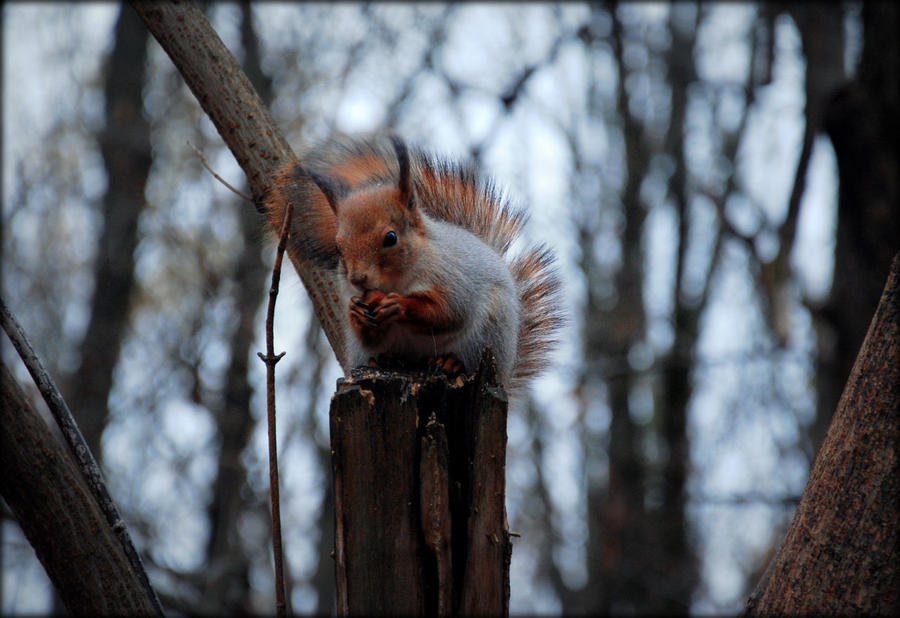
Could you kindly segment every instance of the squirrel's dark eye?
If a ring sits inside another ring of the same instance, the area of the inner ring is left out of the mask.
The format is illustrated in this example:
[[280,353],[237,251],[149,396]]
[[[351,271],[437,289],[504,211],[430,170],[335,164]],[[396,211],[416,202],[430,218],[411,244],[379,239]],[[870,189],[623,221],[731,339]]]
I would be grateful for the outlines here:
[[396,245],[397,241],[398,241],[398,237],[396,231],[390,230],[385,234],[383,241],[383,247],[390,247]]

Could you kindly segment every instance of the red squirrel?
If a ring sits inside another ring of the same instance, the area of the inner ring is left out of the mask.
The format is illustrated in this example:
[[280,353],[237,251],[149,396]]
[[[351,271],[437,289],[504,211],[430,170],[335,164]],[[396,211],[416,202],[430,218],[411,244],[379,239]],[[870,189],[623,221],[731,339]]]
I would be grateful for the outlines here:
[[429,358],[449,372],[476,369],[484,346],[492,347],[501,384],[513,393],[520,392],[528,380],[544,368],[561,320],[558,279],[550,250],[540,245],[511,258],[510,245],[519,238],[526,215],[512,208],[491,183],[471,165],[445,161],[417,149],[410,150],[399,137],[374,139],[334,138],[280,169],[273,189],[265,199],[266,212],[280,212],[289,200],[298,208],[291,234],[292,249],[338,273],[347,310],[345,341],[348,369],[387,357],[415,363]]

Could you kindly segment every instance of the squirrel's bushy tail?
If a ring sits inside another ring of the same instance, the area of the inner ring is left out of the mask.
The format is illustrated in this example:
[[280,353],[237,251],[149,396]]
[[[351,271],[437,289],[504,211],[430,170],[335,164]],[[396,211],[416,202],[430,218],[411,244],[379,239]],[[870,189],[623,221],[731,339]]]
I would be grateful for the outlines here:
[[557,344],[557,335],[563,320],[560,305],[561,283],[554,264],[554,256],[548,247],[540,245],[511,260],[510,267],[518,290],[520,302],[520,316],[517,360],[508,388],[513,393],[520,393],[532,378],[549,365],[549,351]]
[[422,205],[431,216],[462,226],[475,234],[504,257],[514,278],[520,302],[520,315],[516,364],[507,386],[511,393],[522,393],[529,381],[549,365],[549,354],[557,342],[557,334],[563,322],[561,307],[561,286],[552,251],[544,245],[539,245],[513,257],[509,256],[511,247],[521,235],[527,219],[525,212],[513,207],[491,181],[470,164],[450,163],[418,150],[413,152],[417,193],[422,199]]

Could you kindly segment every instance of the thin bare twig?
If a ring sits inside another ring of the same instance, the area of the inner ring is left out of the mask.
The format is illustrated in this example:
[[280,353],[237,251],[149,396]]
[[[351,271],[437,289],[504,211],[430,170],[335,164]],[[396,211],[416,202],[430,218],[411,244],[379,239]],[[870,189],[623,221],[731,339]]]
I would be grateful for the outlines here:
[[277,297],[282,263],[293,212],[293,204],[289,202],[280,233],[280,238],[274,263],[266,317],[266,355],[257,353],[266,365],[267,371],[267,407],[272,531],[275,576],[276,610],[278,618],[286,617],[286,610],[280,511],[279,483],[277,459],[275,392],[275,366],[285,353],[274,355],[274,339],[273,330],[275,302]]
[[215,172],[208,163],[202,151],[189,140],[186,142],[193,148],[200,158],[201,164],[222,184],[238,196],[250,202],[253,202],[252,197],[246,193],[241,191],[230,184]]
[[150,583],[142,562],[134,546],[126,525],[108,492],[100,470],[59,390],[39,359],[15,318],[9,310],[2,298],[0,298],[0,321],[9,338],[33,379],[63,435],[67,446],[71,452],[88,485],[93,496],[118,540],[131,566],[137,575],[154,608],[160,616],[164,614],[160,601]]

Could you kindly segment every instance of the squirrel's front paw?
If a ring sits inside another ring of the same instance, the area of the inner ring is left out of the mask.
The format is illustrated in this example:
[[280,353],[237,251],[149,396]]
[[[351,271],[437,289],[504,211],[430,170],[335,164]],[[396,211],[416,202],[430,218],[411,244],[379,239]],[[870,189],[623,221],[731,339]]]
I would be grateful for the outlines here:
[[359,297],[352,297],[348,309],[348,314],[352,325],[359,328],[363,328],[368,327],[373,328],[377,328],[379,324],[375,319],[370,306]]
[[350,325],[358,339],[362,342],[364,346],[371,347],[377,346],[384,338],[386,331],[373,313],[372,307],[366,303],[359,297],[352,297],[348,307],[348,316]]
[[387,324],[403,317],[404,311],[403,297],[397,293],[391,292],[383,297],[375,306],[370,306],[371,315],[379,325]]

